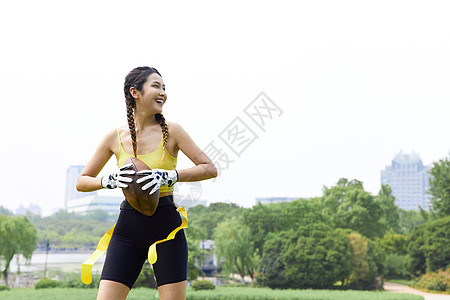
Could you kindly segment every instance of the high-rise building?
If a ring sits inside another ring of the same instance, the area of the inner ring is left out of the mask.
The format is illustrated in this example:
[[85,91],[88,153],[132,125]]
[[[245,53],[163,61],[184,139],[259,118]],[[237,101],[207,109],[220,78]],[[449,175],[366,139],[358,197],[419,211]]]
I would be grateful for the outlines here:
[[119,211],[120,204],[124,197],[112,196],[102,196],[95,192],[78,192],[76,189],[76,181],[84,166],[80,165],[71,166],[67,169],[65,203],[65,209],[67,212],[71,212],[79,214],[86,214],[98,210],[102,210],[107,212],[110,214],[117,214]]
[[82,192],[78,192],[76,189],[76,182],[79,175],[84,168],[86,166],[80,165],[72,165],[67,168],[66,175],[66,180],[65,203],[65,210],[68,210],[68,206],[69,202],[74,200],[80,198],[88,196],[93,196],[97,194],[97,192],[87,192],[89,193]]
[[429,174],[430,166],[424,166],[420,157],[416,153],[410,154],[406,154],[399,152],[392,161],[391,166],[386,166],[385,170],[381,170],[381,184],[389,184],[395,197],[395,202],[397,206],[405,210],[419,210],[419,206],[426,210],[429,210],[429,208],[431,197],[428,193],[429,183]]

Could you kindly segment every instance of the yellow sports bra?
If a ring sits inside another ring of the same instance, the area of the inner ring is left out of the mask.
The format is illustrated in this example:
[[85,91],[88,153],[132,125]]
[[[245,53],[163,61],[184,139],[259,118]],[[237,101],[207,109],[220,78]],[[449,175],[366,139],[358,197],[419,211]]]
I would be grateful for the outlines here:
[[[172,156],[167,150],[168,149],[163,149],[163,138],[162,138],[159,146],[156,150],[152,152],[147,154],[140,155],[139,154],[137,158],[141,160],[145,163],[152,169],[159,169],[174,170],[176,169],[177,159]],[[117,164],[119,168],[122,166],[129,157],[133,157],[133,155],[126,152],[123,147],[120,137],[119,131],[117,128],[117,132],[119,141],[119,149],[117,157]],[[160,187],[160,193],[173,191],[175,187],[169,187],[166,185]],[[163,150],[166,152],[165,159],[162,161]]]

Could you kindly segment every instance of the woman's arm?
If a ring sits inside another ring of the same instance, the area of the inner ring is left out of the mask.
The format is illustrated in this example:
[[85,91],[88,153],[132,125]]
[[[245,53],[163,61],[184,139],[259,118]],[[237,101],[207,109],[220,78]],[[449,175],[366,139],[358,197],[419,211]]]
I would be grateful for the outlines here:
[[174,138],[178,149],[182,151],[195,165],[194,167],[187,169],[177,170],[178,174],[178,182],[187,182],[204,180],[212,178],[217,177],[218,172],[215,166],[212,162],[206,155],[194,142],[184,129],[179,125],[175,123],[171,123],[170,127],[171,131],[170,133]]
[[98,178],[96,177],[113,154],[112,148],[116,140],[117,135],[115,129],[105,136],[106,137],[102,140],[93,156],[86,166],[82,171],[78,177],[76,185],[76,189],[81,192],[89,192],[101,189],[103,188],[101,182],[101,177]]

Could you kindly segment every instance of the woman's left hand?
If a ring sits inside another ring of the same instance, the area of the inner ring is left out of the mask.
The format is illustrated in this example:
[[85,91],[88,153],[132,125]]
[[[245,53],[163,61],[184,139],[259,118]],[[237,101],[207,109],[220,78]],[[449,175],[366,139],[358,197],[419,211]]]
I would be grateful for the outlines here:
[[178,174],[176,170],[153,169],[151,170],[144,170],[137,172],[137,175],[145,176],[136,180],[137,183],[141,183],[147,181],[149,181],[142,188],[142,190],[146,190],[153,186],[153,187],[149,194],[152,194],[158,190],[161,186],[166,185],[170,187],[174,185],[178,180]]

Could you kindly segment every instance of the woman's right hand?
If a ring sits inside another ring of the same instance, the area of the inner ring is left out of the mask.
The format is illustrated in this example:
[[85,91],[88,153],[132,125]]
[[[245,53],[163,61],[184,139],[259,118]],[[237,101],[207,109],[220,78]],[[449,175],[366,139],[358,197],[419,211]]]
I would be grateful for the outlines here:
[[134,175],[135,171],[130,169],[132,166],[131,162],[130,164],[123,165],[123,166],[119,168],[119,170],[113,173],[106,176],[103,176],[101,180],[101,184],[103,188],[112,189],[119,187],[120,188],[126,188],[129,186],[125,183],[130,183],[134,180],[133,179],[129,177],[124,177],[127,175]]

